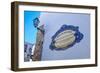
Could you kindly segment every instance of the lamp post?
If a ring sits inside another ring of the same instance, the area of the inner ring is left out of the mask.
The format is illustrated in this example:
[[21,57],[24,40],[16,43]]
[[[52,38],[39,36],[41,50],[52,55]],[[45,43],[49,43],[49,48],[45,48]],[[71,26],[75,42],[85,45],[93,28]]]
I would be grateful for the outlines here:
[[36,29],[37,27],[37,35],[35,47],[34,50],[35,48],[32,59],[34,61],[40,61],[41,59],[41,57],[43,45],[44,31],[44,26],[43,25],[39,26],[40,21],[38,20],[40,19],[36,18],[33,20],[33,24]]

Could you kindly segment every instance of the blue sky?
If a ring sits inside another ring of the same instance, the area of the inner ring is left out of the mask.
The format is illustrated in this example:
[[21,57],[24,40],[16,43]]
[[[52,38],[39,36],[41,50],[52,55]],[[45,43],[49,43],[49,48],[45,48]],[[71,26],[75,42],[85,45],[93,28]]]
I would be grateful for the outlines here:
[[40,16],[40,12],[38,11],[24,11],[24,38],[25,42],[28,42],[34,44],[36,41],[36,33],[37,31],[35,27],[34,29],[33,22],[32,20],[35,18]]

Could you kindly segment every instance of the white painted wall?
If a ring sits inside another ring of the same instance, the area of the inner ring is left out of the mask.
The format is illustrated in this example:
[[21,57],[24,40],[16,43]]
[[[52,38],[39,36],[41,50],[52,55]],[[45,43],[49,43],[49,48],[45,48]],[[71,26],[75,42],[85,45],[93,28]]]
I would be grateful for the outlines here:
[[[11,33],[11,14],[10,10],[11,6],[10,3],[15,0],[5,0],[0,0],[0,73],[14,73],[14,72],[10,70],[10,62],[11,56],[10,58],[11,50],[11,45],[10,47],[11,43],[11,37],[10,39],[11,35],[10,37]],[[99,65],[98,67],[92,67],[80,68],[76,68],[70,69],[72,68],[68,69],[61,69],[57,70],[59,69],[53,70],[46,70],[34,71],[34,73],[43,73],[41,72],[46,73],[55,73],[59,72],[66,73],[83,73],[87,72],[88,73],[99,73],[100,71],[100,58],[98,59]],[[20,0],[21,1],[29,1],[40,2],[55,3],[69,4],[73,4],[86,5],[98,5],[99,9],[98,7],[99,11],[98,9],[99,12],[97,13],[100,13],[100,0]],[[27,71],[25,72],[21,72],[24,73],[33,73],[33,71]],[[98,52],[100,52],[100,46],[98,46]],[[100,18],[100,14],[98,14],[98,19]],[[100,39],[98,39],[99,44],[100,43]],[[100,33],[98,35],[98,37],[100,37]],[[100,53],[97,54],[100,56]],[[20,1],[18,0],[16,0],[16,1]],[[100,27],[100,25],[97,26]],[[99,21],[98,24],[100,23]],[[100,29],[98,30],[99,31],[100,31]]]

